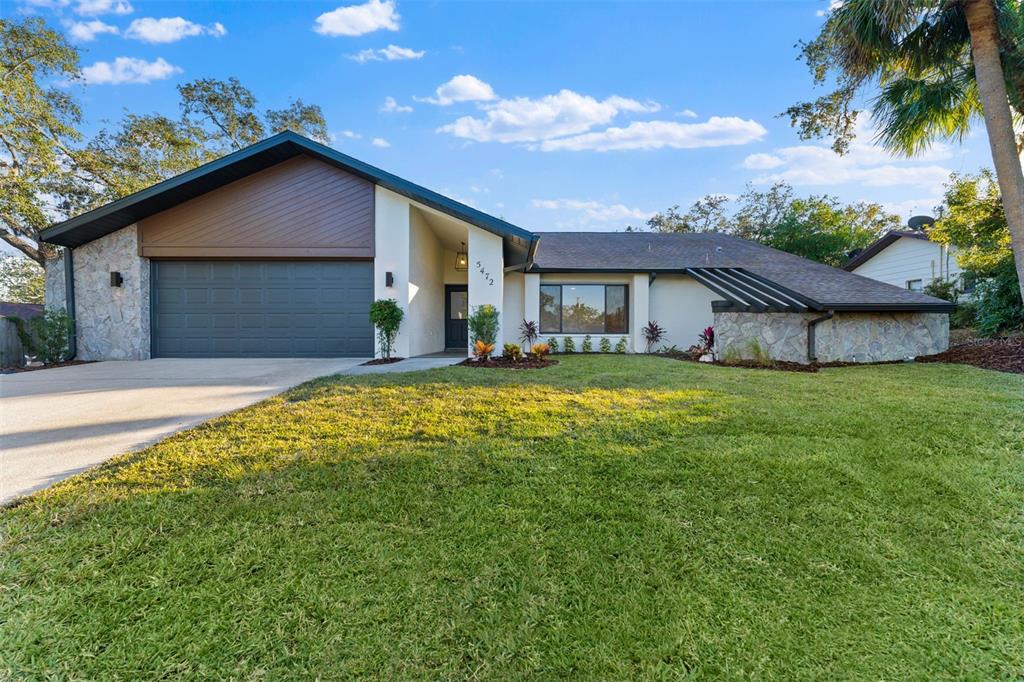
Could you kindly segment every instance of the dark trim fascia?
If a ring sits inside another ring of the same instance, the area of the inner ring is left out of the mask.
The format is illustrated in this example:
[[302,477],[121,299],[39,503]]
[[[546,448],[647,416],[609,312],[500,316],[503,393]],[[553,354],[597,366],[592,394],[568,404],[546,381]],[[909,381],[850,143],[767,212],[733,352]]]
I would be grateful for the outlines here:
[[827,304],[829,310],[848,312],[917,312],[940,313],[953,313],[956,309],[956,305],[952,303],[942,304],[916,303],[890,303],[886,304]]
[[[876,304],[872,305],[862,304],[846,304],[844,305],[828,305],[827,309],[836,312],[911,312],[934,313],[952,313],[956,305],[902,304]],[[711,301],[712,312],[765,312],[769,313],[788,312],[800,312],[788,309],[774,308],[769,308],[765,310],[758,310],[748,306],[742,306],[726,301]],[[817,311],[803,311],[807,312],[819,312]]]
[[39,239],[47,242],[89,223],[120,211],[165,192],[170,191],[231,165],[279,146],[294,145],[294,154],[307,153],[392,191],[502,237],[516,237],[531,245],[539,239],[536,234],[449,198],[290,131],[285,131],[244,149],[232,153],[174,177],[95,209],[44,229],[39,234]]
[[68,360],[74,360],[77,354],[77,329],[73,254],[73,249],[65,246],[64,253],[65,299],[66,310],[71,322],[70,326],[68,342]]
[[898,231],[890,231],[868,246],[842,266],[843,270],[851,271],[869,260],[902,237],[928,240],[927,234],[920,232]]
[[782,313],[793,313],[808,312],[807,310],[799,311],[789,308],[761,306],[757,307],[740,305],[726,300],[713,300],[711,303],[712,312],[741,312],[771,314]]

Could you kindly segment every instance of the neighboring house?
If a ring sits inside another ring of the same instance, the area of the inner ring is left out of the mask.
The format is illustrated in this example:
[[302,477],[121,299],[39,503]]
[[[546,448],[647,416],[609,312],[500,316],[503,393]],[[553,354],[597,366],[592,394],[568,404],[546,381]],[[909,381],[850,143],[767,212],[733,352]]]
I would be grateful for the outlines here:
[[539,321],[543,338],[592,335],[595,349],[603,336],[641,352],[644,348],[643,326],[654,319],[669,331],[664,344],[688,347],[706,325],[715,325],[720,351],[731,347],[747,353],[753,339],[776,358],[790,360],[885,360],[940,351],[947,346],[950,304],[736,238],[718,234],[534,233],[452,200],[293,133],[286,132],[147,189],[44,230],[41,240],[69,248],[47,268],[47,304],[67,304],[76,319],[78,358],[95,360],[161,357],[371,356],[378,352],[367,312],[373,299],[394,298],[406,312],[395,350],[401,357],[468,348],[467,315],[479,306],[490,303],[501,312],[498,344],[516,340],[523,319]]
[[930,240],[925,232],[918,230],[895,230],[889,232],[858,253],[843,268],[848,271],[912,291],[922,291],[925,286],[936,280],[960,282],[961,272],[955,258],[955,251],[944,245]]

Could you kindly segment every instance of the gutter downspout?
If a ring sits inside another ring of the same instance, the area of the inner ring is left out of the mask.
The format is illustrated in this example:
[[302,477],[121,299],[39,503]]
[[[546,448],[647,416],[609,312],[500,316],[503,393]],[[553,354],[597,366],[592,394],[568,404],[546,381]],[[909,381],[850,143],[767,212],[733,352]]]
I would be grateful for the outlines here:
[[75,359],[77,352],[77,337],[75,313],[75,297],[73,263],[73,249],[70,247],[65,247],[63,256],[65,281],[65,300],[67,313],[71,321],[68,342],[68,360]]
[[808,321],[807,336],[807,355],[809,364],[817,361],[815,327],[820,323],[828,320],[834,317],[834,311],[829,310],[821,316]]

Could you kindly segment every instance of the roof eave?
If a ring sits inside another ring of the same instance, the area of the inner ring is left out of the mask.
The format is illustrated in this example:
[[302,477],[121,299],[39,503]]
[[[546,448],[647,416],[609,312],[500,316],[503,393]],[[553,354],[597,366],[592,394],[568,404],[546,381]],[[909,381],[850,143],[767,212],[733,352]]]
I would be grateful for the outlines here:
[[279,146],[294,145],[294,155],[306,153],[432,208],[502,237],[516,237],[531,245],[537,238],[534,233],[439,194],[290,131],[284,131],[265,140],[82,214],[39,231],[40,241],[66,246],[75,246],[92,240],[80,241],[64,237],[77,229],[94,222],[106,218],[163,194],[183,187],[204,177]]

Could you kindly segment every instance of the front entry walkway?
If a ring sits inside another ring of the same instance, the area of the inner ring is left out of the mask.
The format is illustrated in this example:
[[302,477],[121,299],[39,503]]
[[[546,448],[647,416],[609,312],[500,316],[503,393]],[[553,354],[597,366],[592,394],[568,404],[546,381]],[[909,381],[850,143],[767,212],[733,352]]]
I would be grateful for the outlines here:
[[365,359],[261,359],[159,359],[144,361],[115,361],[62,367],[0,376],[0,504],[64,479],[119,454],[144,447],[175,432],[254,403],[313,378],[343,372],[363,363]]
[[347,375],[357,375],[404,372],[434,369],[454,365],[466,359],[466,353],[438,353],[405,359],[395,363],[376,365],[358,365],[340,373]]

